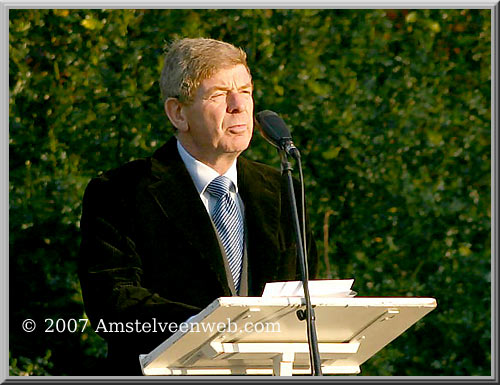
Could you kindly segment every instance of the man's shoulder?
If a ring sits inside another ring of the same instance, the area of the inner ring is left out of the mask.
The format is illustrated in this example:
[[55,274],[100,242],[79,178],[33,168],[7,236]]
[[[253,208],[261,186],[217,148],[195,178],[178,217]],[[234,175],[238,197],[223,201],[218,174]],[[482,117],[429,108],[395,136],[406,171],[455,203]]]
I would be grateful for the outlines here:
[[140,184],[144,180],[150,179],[149,177],[151,173],[151,158],[149,157],[137,159],[125,163],[117,167],[100,173],[90,181],[89,186],[106,186],[115,189],[129,188],[132,186]]
[[136,176],[143,176],[149,172],[151,167],[151,157],[146,157],[129,161],[115,168],[109,170],[101,174],[103,176],[110,179],[117,179],[115,180],[126,179]]
[[281,190],[283,178],[282,177],[280,171],[268,165],[242,157],[238,157],[238,177],[240,181],[240,177],[243,184],[252,184],[265,186],[269,189],[279,191]]
[[240,162],[240,167],[248,171],[275,179],[280,179],[281,173],[277,169],[270,166],[266,164],[243,157],[239,157],[237,162]]

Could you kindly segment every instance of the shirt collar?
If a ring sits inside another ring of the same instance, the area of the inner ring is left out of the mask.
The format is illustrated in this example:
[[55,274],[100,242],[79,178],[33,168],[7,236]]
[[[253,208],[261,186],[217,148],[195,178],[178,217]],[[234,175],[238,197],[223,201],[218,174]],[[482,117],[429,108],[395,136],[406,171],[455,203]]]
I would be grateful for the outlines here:
[[[177,149],[194,183],[197,190],[200,195],[204,193],[207,186],[212,180],[219,176],[219,173],[212,168],[194,158],[182,145],[178,139],[177,141]],[[238,194],[237,174],[236,159],[235,160],[229,169],[223,175],[230,179],[233,183]]]

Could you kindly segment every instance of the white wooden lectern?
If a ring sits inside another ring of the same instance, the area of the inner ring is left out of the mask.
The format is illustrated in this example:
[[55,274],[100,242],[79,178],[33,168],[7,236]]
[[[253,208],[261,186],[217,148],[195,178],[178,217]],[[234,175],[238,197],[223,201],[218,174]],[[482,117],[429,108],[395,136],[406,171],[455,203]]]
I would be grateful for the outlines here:
[[[297,310],[304,309],[304,299],[299,297],[266,298],[262,297],[220,297],[182,327],[151,352],[139,357],[144,375],[247,375],[254,374],[287,376],[310,373],[309,356],[305,321],[300,321],[296,314]],[[432,298],[372,298],[366,297],[346,298],[312,297],[311,301],[315,309],[317,330],[323,374],[360,374],[360,365],[436,307],[436,300]]]

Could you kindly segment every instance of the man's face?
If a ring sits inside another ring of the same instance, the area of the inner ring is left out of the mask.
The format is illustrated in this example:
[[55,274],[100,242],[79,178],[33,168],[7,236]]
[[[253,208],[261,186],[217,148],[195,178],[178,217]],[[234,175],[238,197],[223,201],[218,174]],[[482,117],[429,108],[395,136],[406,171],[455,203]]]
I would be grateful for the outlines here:
[[253,131],[253,111],[252,84],[251,77],[244,65],[239,65],[219,70],[211,77],[202,81],[195,94],[194,102],[188,106],[184,106],[184,112],[188,125],[188,134],[192,154],[202,161],[206,160],[211,161],[230,154],[237,156],[248,147]]

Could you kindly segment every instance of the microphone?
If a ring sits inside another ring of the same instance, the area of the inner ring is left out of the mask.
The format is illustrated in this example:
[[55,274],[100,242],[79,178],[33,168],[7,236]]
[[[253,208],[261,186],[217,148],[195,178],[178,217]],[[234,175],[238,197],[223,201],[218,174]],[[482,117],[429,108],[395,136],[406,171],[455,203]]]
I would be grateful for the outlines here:
[[289,129],[281,117],[275,112],[269,110],[265,110],[256,114],[256,119],[262,135],[269,143],[297,159],[300,158],[300,153],[293,143],[290,131]]

